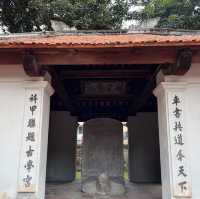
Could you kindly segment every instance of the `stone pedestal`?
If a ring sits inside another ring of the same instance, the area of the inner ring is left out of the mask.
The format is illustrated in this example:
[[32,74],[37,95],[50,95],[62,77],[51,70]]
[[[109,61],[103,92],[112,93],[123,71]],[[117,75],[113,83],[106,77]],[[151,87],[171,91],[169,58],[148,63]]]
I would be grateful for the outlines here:
[[83,145],[82,180],[82,191],[91,194],[114,195],[119,195],[124,193],[123,166],[123,131],[121,122],[112,119],[104,118],[99,119],[93,119],[88,121],[84,124],[83,135]]

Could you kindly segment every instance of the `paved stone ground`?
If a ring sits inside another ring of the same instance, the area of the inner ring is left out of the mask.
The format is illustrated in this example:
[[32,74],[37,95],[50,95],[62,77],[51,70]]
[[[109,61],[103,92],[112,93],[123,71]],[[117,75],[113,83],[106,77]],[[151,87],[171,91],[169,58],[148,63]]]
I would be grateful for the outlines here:
[[162,198],[161,193],[161,185],[154,184],[138,184],[128,183],[126,184],[127,192],[125,196],[117,197],[110,197],[94,196],[90,196],[86,195],[80,191],[81,185],[80,187],[80,182],[72,182],[74,183],[62,184],[47,184],[46,189],[46,199],[160,199]]

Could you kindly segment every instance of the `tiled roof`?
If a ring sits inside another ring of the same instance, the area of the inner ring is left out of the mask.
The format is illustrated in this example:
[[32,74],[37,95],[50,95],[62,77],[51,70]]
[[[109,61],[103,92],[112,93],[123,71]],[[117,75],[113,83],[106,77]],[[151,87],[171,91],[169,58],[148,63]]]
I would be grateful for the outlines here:
[[121,47],[138,47],[149,46],[200,46],[200,36],[196,35],[192,36],[174,36],[170,35],[170,36],[146,34],[132,34],[100,35],[89,34],[87,35],[65,35],[61,36],[57,35],[53,36],[44,36],[46,35],[34,36],[12,37],[12,36],[0,38],[0,48],[100,48]]

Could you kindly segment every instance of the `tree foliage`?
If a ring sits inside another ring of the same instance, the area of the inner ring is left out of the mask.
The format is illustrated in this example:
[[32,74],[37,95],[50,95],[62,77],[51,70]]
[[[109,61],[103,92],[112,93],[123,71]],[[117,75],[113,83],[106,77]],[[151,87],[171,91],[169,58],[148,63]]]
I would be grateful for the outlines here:
[[[143,1],[144,7],[144,9],[140,12],[136,12],[132,13],[132,17],[136,19],[143,20],[159,17],[160,19],[158,25],[158,27],[163,28],[169,28],[190,29],[200,29],[200,0],[149,0]],[[137,0],[133,3],[138,3],[138,1]]]
[[126,18],[128,11],[128,4],[126,0],[117,0],[113,2],[112,0],[3,0],[0,2],[1,12],[1,20],[3,25],[7,26],[10,32],[22,32],[39,31],[41,30],[41,26],[45,26],[47,30],[51,30],[50,19],[58,20],[63,21],[70,27],[74,26],[78,29],[117,29],[121,27],[122,21]]

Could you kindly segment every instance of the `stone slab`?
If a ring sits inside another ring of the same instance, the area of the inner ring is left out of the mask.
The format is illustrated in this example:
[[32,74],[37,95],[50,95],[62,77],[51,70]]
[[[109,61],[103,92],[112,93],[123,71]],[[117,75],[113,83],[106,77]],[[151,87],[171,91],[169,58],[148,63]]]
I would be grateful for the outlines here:
[[129,117],[128,121],[129,141],[129,178],[131,182],[161,182],[160,171],[160,160],[159,141],[158,122],[156,113],[140,113],[133,117]]
[[83,151],[82,174],[82,179],[83,181],[82,190],[87,193],[93,194],[99,192],[97,184],[99,180],[102,187],[107,187],[104,185],[109,184],[110,190],[105,191],[104,188],[101,188],[101,194],[105,192],[112,195],[124,193],[123,178],[123,131],[121,122],[113,119],[105,118],[101,118],[97,119],[93,119],[88,121],[84,124],[83,133]]
[[77,122],[75,118],[70,116],[68,112],[62,111],[52,111],[50,117],[50,127],[48,149],[47,173],[47,182],[69,182],[74,180],[75,178],[75,168],[76,146],[76,140]]

